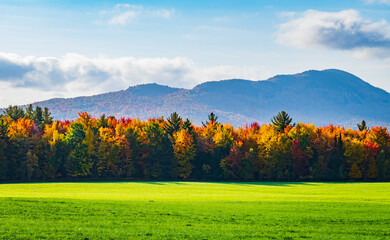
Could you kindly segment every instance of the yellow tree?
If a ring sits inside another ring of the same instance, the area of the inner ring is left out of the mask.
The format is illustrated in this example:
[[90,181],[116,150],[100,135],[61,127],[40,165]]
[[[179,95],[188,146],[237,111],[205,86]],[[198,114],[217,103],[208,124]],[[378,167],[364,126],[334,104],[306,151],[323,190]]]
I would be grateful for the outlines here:
[[93,118],[86,112],[80,112],[78,115],[77,122],[80,122],[83,126],[84,129],[95,127],[97,120]]
[[28,119],[20,118],[19,119],[10,123],[8,129],[8,136],[12,139],[22,139],[31,137],[35,129],[33,120]]
[[357,139],[353,139],[347,138],[345,142],[344,149],[344,153],[346,164],[351,165],[350,169],[349,176],[354,179],[358,179],[362,177],[362,173],[360,169],[360,164],[361,166],[365,159],[365,148],[363,142],[362,142]]
[[97,154],[98,155],[97,168],[98,175],[102,177],[110,177],[115,176],[117,171],[117,167],[115,163],[117,162],[117,157],[115,153],[116,148],[112,151],[110,150],[114,147],[115,137],[114,130],[111,128],[100,127],[99,130],[100,141],[99,144]]
[[284,134],[279,132],[275,130],[273,126],[269,124],[265,124],[261,126],[257,140],[258,146],[258,157],[254,163],[254,170],[258,175],[258,180],[267,179],[271,180],[276,179],[285,179],[292,174],[288,169],[291,164],[288,152],[291,144],[288,139]]
[[58,175],[62,175],[58,173],[58,171],[63,161],[64,161],[66,153],[64,140],[65,140],[65,135],[61,132],[65,132],[63,125],[60,121],[55,121],[50,124],[47,124],[45,127],[44,133],[42,138],[49,143],[49,147],[47,155],[47,161],[44,165],[43,171],[44,171],[46,175],[54,179]]
[[351,170],[349,174],[349,175],[351,178],[356,180],[361,178],[362,176],[362,175],[361,171],[356,162],[355,161],[352,165]]
[[192,163],[192,162],[195,158],[196,152],[194,141],[192,136],[183,129],[174,134],[174,153],[178,166],[176,169],[177,174],[181,177],[185,179],[189,177],[194,167]]

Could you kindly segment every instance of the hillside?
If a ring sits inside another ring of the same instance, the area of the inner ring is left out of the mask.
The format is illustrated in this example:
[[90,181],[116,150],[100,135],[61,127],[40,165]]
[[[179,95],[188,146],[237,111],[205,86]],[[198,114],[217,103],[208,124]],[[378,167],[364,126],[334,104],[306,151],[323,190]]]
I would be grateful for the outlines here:
[[194,123],[198,124],[207,119],[207,115],[213,111],[218,115],[221,122],[229,122],[236,126],[257,121],[261,123],[270,122],[270,118],[282,110],[287,111],[295,121],[301,121],[313,123],[317,125],[326,125],[330,123],[355,127],[356,123],[364,119],[371,125],[390,126],[390,94],[365,82],[352,74],[339,70],[331,69],[320,71],[312,70],[293,75],[279,75],[263,81],[252,81],[239,79],[208,82],[203,83],[191,89],[182,89],[154,84],[148,84],[131,87],[125,90],[86,97],[81,97],[66,99],[59,98],[35,103],[33,104],[49,108],[56,119],[73,119],[80,111],[86,111],[96,117],[104,113],[108,115],[131,117],[139,117],[143,119],[154,117],[166,116],[175,111],[185,118],[191,119]]

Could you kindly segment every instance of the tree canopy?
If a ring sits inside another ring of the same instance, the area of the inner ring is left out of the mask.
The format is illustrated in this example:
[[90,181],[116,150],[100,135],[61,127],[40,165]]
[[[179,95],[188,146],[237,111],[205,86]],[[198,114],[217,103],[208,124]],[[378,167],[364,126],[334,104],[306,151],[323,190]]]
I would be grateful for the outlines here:
[[194,126],[189,119],[184,120],[176,113],[172,113],[169,117],[145,120],[102,116],[95,118],[85,112],[79,113],[77,120],[71,121],[53,121],[48,109],[28,106],[26,110],[16,107],[9,107],[0,118],[0,181],[38,181],[80,179],[153,179],[168,180],[172,179],[262,181],[298,181],[302,180],[319,181],[390,181],[390,136],[387,128],[379,126],[357,130],[330,125],[325,127],[316,127],[312,124],[300,123],[291,126],[292,118],[283,111],[272,119],[272,124],[263,124],[253,123],[243,127],[235,128],[227,123],[217,123],[218,116],[210,114],[206,123],[201,126]]

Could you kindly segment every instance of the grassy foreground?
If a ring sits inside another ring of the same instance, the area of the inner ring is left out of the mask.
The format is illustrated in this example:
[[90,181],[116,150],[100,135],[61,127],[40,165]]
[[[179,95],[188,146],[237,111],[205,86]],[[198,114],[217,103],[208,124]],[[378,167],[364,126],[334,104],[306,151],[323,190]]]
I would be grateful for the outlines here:
[[0,184],[0,239],[114,239],[240,239],[244,238],[289,239],[386,239],[390,238],[390,183],[209,183],[187,182],[126,182],[122,183],[50,183],[28,184]]

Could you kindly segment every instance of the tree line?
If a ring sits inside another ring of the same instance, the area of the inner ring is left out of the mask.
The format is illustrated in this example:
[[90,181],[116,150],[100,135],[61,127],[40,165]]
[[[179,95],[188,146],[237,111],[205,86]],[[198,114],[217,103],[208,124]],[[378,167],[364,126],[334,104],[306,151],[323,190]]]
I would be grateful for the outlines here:
[[219,123],[216,115],[211,113],[201,126],[196,126],[188,119],[184,120],[175,112],[168,117],[154,118],[146,121],[135,118],[118,118],[103,115],[97,119],[85,112],[79,113],[77,120],[71,121],[54,121],[48,109],[30,105],[25,110],[17,106],[9,106],[0,117],[0,181],[35,181],[109,179],[201,180],[258,181],[390,181],[390,136],[386,127],[368,127],[364,121],[358,125],[358,130],[336,126],[316,127],[312,124],[302,123],[293,124],[290,116],[284,110],[271,119],[272,123],[260,125],[256,122],[243,127],[235,128],[231,125]]

